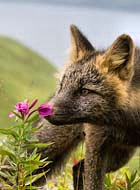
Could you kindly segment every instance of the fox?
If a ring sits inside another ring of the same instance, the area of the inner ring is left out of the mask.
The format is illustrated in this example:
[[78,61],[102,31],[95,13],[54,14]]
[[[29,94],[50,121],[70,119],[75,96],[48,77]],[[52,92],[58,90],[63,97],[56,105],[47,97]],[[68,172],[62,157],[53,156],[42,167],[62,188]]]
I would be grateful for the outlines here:
[[[84,159],[80,160],[78,164],[73,167],[74,187],[75,190],[104,190],[104,178],[106,173],[113,172],[117,170],[123,166],[131,159],[140,143],[140,59],[140,49],[134,46],[134,43],[132,39],[129,35],[125,34],[120,35],[113,43],[110,47],[105,50],[96,50],[93,46],[76,25],[71,25],[70,29],[71,33],[71,40],[70,57],[65,69],[61,77],[59,85],[54,95],[49,102],[52,106],[53,114],[40,121],[44,123],[43,129],[35,134],[41,142],[55,142],[46,150],[41,149],[42,156],[48,155],[48,158],[53,162],[49,165],[50,169],[50,173],[65,163],[70,154],[81,142],[85,142],[85,155]],[[42,184],[41,179],[38,183]]]

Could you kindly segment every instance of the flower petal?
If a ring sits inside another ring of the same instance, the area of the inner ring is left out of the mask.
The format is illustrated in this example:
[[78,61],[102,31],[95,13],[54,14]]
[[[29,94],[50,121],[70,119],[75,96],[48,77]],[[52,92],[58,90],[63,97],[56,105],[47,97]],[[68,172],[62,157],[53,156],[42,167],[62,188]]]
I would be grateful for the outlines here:
[[38,110],[40,116],[45,117],[51,115],[52,115],[52,106],[49,104],[43,104],[39,106],[37,110]]
[[15,114],[14,113],[10,113],[8,114],[9,118],[11,118],[15,116]]
[[27,103],[27,101],[23,101],[25,102],[18,102],[15,107],[16,111],[21,113],[22,114],[26,115],[29,111],[29,107]]

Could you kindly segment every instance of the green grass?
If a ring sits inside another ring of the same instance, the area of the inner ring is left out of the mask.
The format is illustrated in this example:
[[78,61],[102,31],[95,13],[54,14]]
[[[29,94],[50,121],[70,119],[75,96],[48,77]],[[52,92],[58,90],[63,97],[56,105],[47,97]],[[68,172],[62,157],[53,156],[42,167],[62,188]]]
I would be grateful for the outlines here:
[[8,118],[8,114],[13,108],[13,107],[17,101],[21,101],[28,98],[31,100],[37,97],[42,103],[46,101],[50,95],[54,92],[56,84],[54,75],[57,69],[48,61],[43,58],[35,52],[14,40],[0,35],[0,126],[5,127],[10,125],[10,119]]

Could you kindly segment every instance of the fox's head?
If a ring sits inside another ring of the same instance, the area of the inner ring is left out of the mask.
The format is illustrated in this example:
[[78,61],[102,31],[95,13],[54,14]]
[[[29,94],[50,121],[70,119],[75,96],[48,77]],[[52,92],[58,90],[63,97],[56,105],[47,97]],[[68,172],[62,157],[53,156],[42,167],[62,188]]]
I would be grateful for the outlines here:
[[84,122],[89,123],[104,123],[108,119],[111,112],[118,108],[126,105],[129,98],[128,95],[128,89],[130,85],[133,75],[134,53],[134,47],[132,39],[127,35],[124,34],[118,37],[111,46],[105,51],[97,51],[86,38],[79,30],[76,26],[72,25],[71,28],[71,47],[70,60],[67,66],[62,78],[58,89],[51,101],[53,108],[53,115],[46,118],[54,124],[58,125],[63,124],[68,124]]

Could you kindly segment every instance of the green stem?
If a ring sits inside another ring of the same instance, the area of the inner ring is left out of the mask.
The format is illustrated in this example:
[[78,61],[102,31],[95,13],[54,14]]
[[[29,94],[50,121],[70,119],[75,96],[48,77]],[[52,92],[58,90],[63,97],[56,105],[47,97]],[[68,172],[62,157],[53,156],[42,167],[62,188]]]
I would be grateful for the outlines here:
[[24,181],[23,177],[24,179],[23,173],[24,173],[21,161],[21,154],[22,150],[23,138],[24,126],[24,122],[23,125],[21,127],[20,126],[18,131],[19,137],[17,149],[17,184],[18,190],[22,190],[26,189],[24,188],[25,186]]

